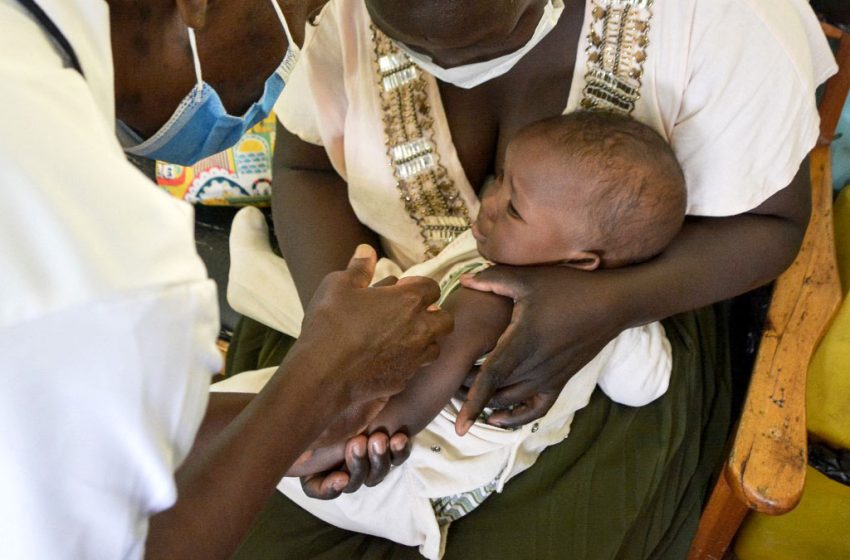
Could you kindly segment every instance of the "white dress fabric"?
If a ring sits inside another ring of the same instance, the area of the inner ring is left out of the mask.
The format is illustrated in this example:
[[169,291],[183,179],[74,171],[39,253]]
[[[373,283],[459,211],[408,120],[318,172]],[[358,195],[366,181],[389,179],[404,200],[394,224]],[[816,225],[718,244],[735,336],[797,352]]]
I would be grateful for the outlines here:
[[[563,441],[568,435],[575,412],[585,407],[597,383],[613,401],[631,406],[644,406],[667,392],[672,366],[671,348],[661,324],[657,322],[623,331],[569,381],[550,410],[543,418],[516,431],[504,430],[477,421],[463,438],[455,434],[454,423],[461,403],[453,399],[422,432],[413,437],[411,457],[402,465],[392,470],[381,484],[327,501],[312,499],[305,495],[298,479],[284,478],[278,487],[281,492],[308,511],[327,522],[346,529],[379,536],[410,546],[417,546],[426,558],[440,558],[444,550],[448,529],[439,525],[431,500],[470,492],[492,484],[494,491],[500,492],[507,481],[531,466],[546,447]],[[391,263],[384,259],[382,271],[375,275],[375,281],[390,272],[402,276],[425,276],[440,282],[444,291],[453,289],[446,284],[456,279],[456,271],[481,260],[474,238],[469,230],[452,242],[437,256],[405,271],[390,271]],[[274,373],[275,367],[236,375],[214,385],[211,390],[225,392],[259,392]],[[236,235],[246,246],[261,247],[268,239],[262,217],[256,209],[245,209]],[[272,260],[283,262],[268,251],[257,250],[254,264],[260,272],[257,284],[268,279],[262,272],[274,268]],[[240,230],[250,224],[257,227],[253,240],[248,243],[249,232]],[[266,315],[271,327],[281,329],[286,323],[276,323],[273,315]],[[291,280],[284,283],[294,289]]]
[[0,556],[10,559],[142,558],[149,517],[171,506],[177,497],[173,473],[187,454],[206,406],[210,377],[221,365],[215,341],[219,329],[215,289],[194,249],[192,209],[161,192],[126,161],[114,134],[114,92],[107,3],[78,0],[42,0],[38,2],[73,45],[86,77],[65,66],[63,52],[15,0],[0,0],[0,190],[3,200],[0,216],[0,433]]

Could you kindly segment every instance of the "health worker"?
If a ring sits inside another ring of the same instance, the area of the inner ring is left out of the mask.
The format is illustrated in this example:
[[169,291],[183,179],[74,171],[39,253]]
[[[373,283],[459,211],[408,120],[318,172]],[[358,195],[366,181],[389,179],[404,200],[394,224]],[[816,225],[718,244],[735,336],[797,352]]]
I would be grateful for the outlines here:
[[246,405],[239,395],[208,397],[208,384],[222,362],[215,343],[219,327],[215,288],[194,248],[192,208],[158,190],[126,160],[124,152],[186,164],[226,148],[271,111],[297,58],[305,21],[322,1],[232,0],[0,0],[0,381],[0,555],[7,559],[225,558],[231,554],[288,466],[319,436],[350,437],[345,469],[304,482],[314,495],[327,498],[381,479],[406,453],[404,436],[357,436],[389,396],[402,390],[414,370],[437,355],[436,337],[451,329],[451,318],[430,306],[438,295],[437,285],[425,279],[367,289],[377,257],[369,246],[358,247],[346,270],[329,275],[307,309],[301,336],[269,385],[227,426],[217,420]]

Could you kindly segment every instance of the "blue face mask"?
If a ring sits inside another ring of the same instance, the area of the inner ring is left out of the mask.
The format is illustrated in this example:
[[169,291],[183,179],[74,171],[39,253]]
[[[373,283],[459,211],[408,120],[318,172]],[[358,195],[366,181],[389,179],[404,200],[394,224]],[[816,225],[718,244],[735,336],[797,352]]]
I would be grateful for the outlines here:
[[266,81],[262,97],[241,116],[229,115],[217,92],[202,79],[200,64],[193,28],[188,29],[190,44],[192,51],[197,83],[193,89],[182,101],[169,120],[149,139],[142,141],[138,134],[122,122],[118,120],[119,136],[123,137],[126,153],[185,166],[191,165],[204,158],[223,151],[232,146],[252,127],[270,114],[298,57],[298,49],[293,40],[281,10],[276,0],[271,0],[289,42],[289,46],[281,64]]

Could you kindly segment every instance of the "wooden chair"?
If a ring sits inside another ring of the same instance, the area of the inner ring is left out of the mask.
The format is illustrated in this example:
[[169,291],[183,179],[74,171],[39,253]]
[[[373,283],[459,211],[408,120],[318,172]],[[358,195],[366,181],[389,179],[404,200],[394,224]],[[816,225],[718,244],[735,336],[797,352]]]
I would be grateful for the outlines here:
[[811,219],[800,252],[792,265],[776,282],[743,411],[735,433],[731,450],[701,518],[697,535],[690,549],[689,560],[721,560],[749,510],[775,515],[786,513],[795,507],[801,498],[807,462],[807,439],[805,405],[806,373],[813,353],[841,302],[841,288],[836,266],[832,214],[832,183],[830,147],[850,86],[850,34],[828,24],[822,24],[827,37],[840,41],[837,58],[841,70],[828,81],[820,104],[821,130],[817,145],[810,154],[811,181],[813,202]]

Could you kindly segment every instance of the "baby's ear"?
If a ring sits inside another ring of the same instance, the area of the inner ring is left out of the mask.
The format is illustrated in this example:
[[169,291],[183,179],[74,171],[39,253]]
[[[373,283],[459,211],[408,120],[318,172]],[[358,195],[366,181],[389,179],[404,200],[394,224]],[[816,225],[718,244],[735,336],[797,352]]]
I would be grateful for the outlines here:
[[572,256],[563,262],[564,265],[574,268],[587,271],[593,271],[599,268],[601,264],[601,259],[600,255],[592,251],[576,251]]

